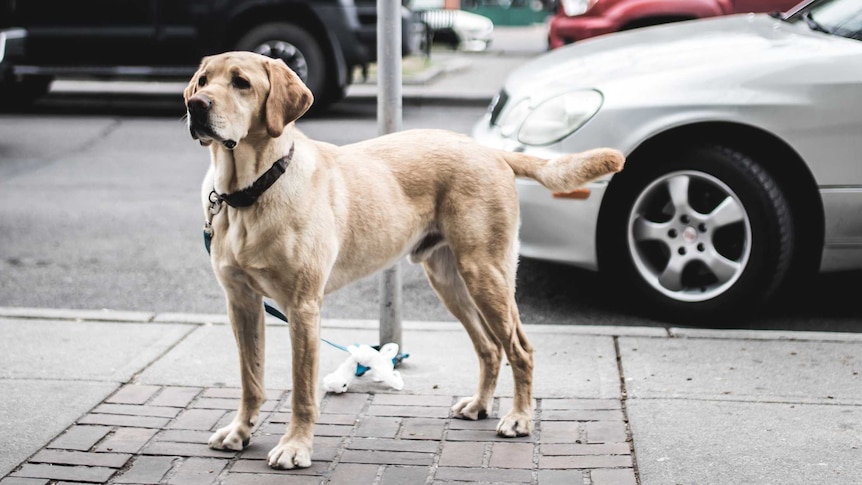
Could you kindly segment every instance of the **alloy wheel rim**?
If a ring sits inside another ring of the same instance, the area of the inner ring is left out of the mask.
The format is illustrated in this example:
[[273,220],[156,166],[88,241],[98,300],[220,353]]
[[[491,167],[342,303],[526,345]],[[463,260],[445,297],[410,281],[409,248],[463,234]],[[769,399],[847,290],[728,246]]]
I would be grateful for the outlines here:
[[752,248],[752,232],[750,219],[741,201],[731,188],[714,176],[700,171],[679,171],[666,174],[654,181],[641,192],[632,207],[627,224],[628,246],[638,273],[653,289],[674,300],[686,302],[700,302],[714,298],[724,293],[738,281],[748,264]]
[[283,60],[287,66],[297,74],[303,82],[308,82],[308,65],[306,59],[298,48],[289,42],[283,41],[268,41],[255,48],[254,52],[273,58]]

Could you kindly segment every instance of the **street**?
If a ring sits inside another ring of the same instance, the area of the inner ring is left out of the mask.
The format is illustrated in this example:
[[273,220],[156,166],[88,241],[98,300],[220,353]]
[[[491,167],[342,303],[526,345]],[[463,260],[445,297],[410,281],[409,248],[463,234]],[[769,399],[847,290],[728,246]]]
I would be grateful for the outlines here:
[[[374,379],[388,364],[356,376],[360,364],[341,345],[379,342],[378,275],[369,276],[325,297],[319,337],[333,344],[298,346],[297,326],[274,321],[253,340],[264,353],[239,351],[203,241],[202,179],[209,165],[209,151],[189,136],[181,94],[185,83],[146,80],[59,79],[35,106],[13,110],[0,102],[0,432],[5,438],[0,463],[0,484],[102,483],[309,484],[491,483],[643,485],[706,483],[858,484],[862,471],[862,364],[862,306],[857,302],[862,270],[811,277],[801,295],[779,299],[768,307],[741,309],[744,316],[720,322],[653,320],[639,312],[621,281],[570,266],[521,257],[515,299],[532,348],[526,380],[510,344],[497,379],[475,365],[483,356],[434,295],[420,267],[402,260],[404,330],[399,367],[402,388]],[[493,43],[484,53],[437,49],[421,62],[403,69],[403,129],[442,128],[470,135],[492,96],[503,94],[515,101],[518,83],[506,81],[511,72],[532,74],[542,62],[524,65],[548,49],[548,23],[496,29]],[[310,138],[343,146],[378,136],[375,73],[355,79],[343,102],[297,121],[297,128]],[[309,468],[272,469],[266,455],[303,417],[302,395],[315,378],[317,409]],[[208,447],[213,431],[243,420],[251,373],[266,397],[238,451]],[[711,64],[725,65],[725,59],[690,47],[688,37],[655,60],[630,56],[608,65],[611,81],[623,67],[655,72],[672,87],[674,78],[664,65],[687,50]],[[497,422],[526,395],[518,382],[529,382],[530,436],[500,437]],[[476,391],[496,387],[478,420],[460,419],[452,406]],[[793,57],[803,57],[799,44],[779,35],[791,25],[759,30],[754,47],[771,45]],[[753,37],[752,16],[747,15],[745,35],[704,33],[731,50],[726,61],[744,58],[739,37]],[[641,82],[621,93],[643,109],[655,105],[658,91]],[[801,26],[801,35],[816,45],[812,59],[822,68],[826,34]],[[753,100],[760,113],[783,114],[747,85],[741,97]],[[328,376],[350,375],[348,393],[325,392]],[[526,99],[557,92],[553,84],[525,87]],[[761,251],[780,258],[789,245],[766,245],[752,235]],[[779,66],[772,55],[758,58],[746,72]],[[635,135],[617,115],[605,132]],[[779,76],[779,87],[799,87],[806,76]],[[594,64],[578,59],[587,69],[573,79],[592,82]],[[754,228],[783,219],[777,211],[759,218]],[[696,74],[693,92],[718,80]],[[829,117],[785,118],[834,126]],[[788,203],[770,188],[769,198],[781,210]],[[780,277],[785,266],[773,264],[762,273]],[[728,90],[716,98],[730,103],[739,90]],[[651,41],[620,46],[626,55]],[[550,217],[552,235],[560,235],[561,221]],[[745,294],[757,295],[763,285],[744,285]],[[583,138],[597,144],[602,136],[592,130]],[[580,40],[568,48],[575,52],[590,45]],[[650,180],[635,168],[628,179]],[[855,133],[833,130],[824,140]],[[564,80],[556,75],[536,77],[556,82]],[[683,71],[706,73],[685,63]],[[809,92],[825,91],[818,81]],[[842,45],[842,60],[852,46]]]
[[[203,218],[199,195],[201,181],[208,165],[208,152],[188,137],[179,100],[169,97],[142,100],[95,97],[91,99],[47,99],[28,112],[0,114],[0,275],[0,306],[87,309],[139,310],[162,312],[223,313],[224,299],[210,268],[201,237]],[[570,324],[664,326],[668,323],[642,318],[629,308],[624,295],[613,294],[592,272],[524,258],[520,265],[517,297],[525,324]],[[822,275],[810,284],[810,298],[764,310],[744,322],[727,322],[728,327],[859,332],[862,310],[853,297],[862,272]],[[376,106],[370,101],[347,100],[324,115],[298,121],[297,126],[310,137],[340,145],[376,136]],[[467,134],[486,108],[475,103],[404,105],[403,128],[446,128]],[[371,276],[327,297],[323,310],[323,318],[377,319],[377,276]],[[403,315],[406,320],[453,320],[433,293],[419,267],[403,262]]]

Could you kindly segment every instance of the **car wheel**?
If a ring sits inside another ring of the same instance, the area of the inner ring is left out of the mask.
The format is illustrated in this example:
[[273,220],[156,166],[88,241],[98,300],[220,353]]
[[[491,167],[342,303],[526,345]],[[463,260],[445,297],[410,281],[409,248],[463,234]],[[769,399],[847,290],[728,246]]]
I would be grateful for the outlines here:
[[708,321],[738,313],[768,300],[780,287],[790,264],[793,248],[793,224],[785,198],[772,176],[755,160],[743,153],[721,146],[702,146],[660,155],[654,153],[627,161],[627,168],[611,180],[600,215],[598,241],[600,270],[617,286],[626,285],[652,315],[667,320],[692,319]]
[[270,23],[256,27],[244,35],[237,43],[236,49],[254,52],[284,61],[303,81],[315,97],[315,107],[319,108],[332,102],[327,91],[329,72],[322,49],[314,37],[305,30],[292,24],[286,23]]

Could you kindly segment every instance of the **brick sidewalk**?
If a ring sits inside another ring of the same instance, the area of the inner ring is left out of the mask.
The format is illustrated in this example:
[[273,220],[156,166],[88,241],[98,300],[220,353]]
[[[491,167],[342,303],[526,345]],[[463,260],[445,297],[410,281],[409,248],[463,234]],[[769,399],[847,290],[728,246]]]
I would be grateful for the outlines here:
[[[277,443],[290,416],[288,391],[270,391],[250,445],[241,452],[214,451],[205,446],[211,431],[231,421],[239,400],[238,389],[126,385],[7,476],[0,485],[40,485],[78,483],[199,485],[339,484],[508,483],[533,484],[636,485],[628,430],[620,401],[587,399],[537,399],[533,436],[513,439],[498,438],[494,430],[498,419],[468,421],[450,418],[449,408],[457,398],[433,395],[375,394],[352,393],[324,396],[315,435],[313,462],[311,468],[281,471],[269,468],[264,460],[269,449]],[[497,398],[492,417],[509,410],[511,399]]]

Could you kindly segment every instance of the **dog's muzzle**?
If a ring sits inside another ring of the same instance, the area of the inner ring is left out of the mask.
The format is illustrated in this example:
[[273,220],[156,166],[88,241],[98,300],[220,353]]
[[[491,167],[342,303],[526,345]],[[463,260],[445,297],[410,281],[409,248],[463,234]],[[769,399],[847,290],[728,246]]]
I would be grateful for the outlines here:
[[208,145],[211,139],[223,144],[227,149],[233,149],[236,145],[236,141],[228,139],[224,139],[215,133],[212,128],[209,121],[209,116],[213,106],[213,100],[204,94],[196,94],[189,98],[186,104],[188,117],[188,125],[192,138],[200,141],[202,145]]

